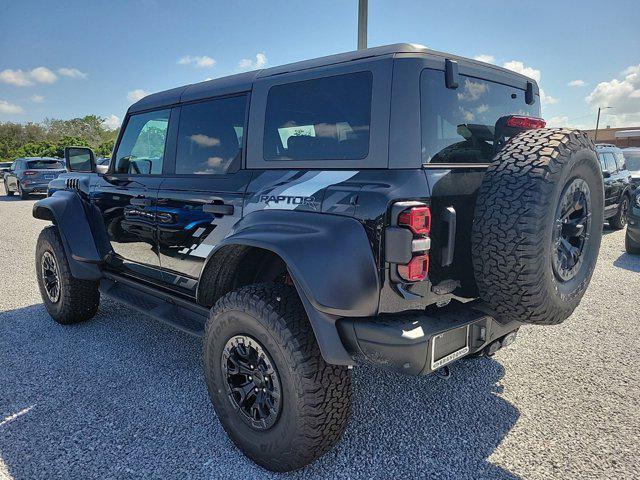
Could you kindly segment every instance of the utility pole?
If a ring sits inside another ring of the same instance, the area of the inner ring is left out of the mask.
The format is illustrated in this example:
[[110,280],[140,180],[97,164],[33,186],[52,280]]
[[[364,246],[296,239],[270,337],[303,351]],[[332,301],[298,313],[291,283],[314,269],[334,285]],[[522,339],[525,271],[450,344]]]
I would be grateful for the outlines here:
[[358,50],[367,48],[367,31],[368,9],[368,0],[359,0],[358,13],[358,41],[357,45]]
[[599,123],[601,111],[602,110],[612,108],[610,107],[599,107],[598,110],[597,118],[596,127],[594,135],[594,143],[598,142],[597,141],[597,137],[598,133]]

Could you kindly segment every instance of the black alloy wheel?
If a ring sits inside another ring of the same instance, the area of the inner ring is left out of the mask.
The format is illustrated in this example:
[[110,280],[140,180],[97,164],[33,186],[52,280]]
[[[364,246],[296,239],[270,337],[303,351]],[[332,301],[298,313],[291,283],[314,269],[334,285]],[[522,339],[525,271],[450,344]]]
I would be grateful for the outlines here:
[[566,282],[574,278],[584,261],[583,253],[589,239],[589,226],[591,221],[590,192],[588,184],[582,179],[578,178],[570,181],[564,189],[560,197],[560,201],[556,211],[556,216],[553,240],[555,247],[555,253],[552,257],[552,263],[555,274],[561,282]]

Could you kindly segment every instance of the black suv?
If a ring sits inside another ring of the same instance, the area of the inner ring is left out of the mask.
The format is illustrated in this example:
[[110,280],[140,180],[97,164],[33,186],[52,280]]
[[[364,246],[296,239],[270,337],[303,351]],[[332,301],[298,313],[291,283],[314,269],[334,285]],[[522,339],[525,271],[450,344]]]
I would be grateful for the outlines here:
[[596,149],[601,167],[604,180],[605,210],[604,217],[612,228],[617,229],[623,229],[627,223],[627,218],[632,199],[633,187],[631,173],[627,168],[625,158],[621,149],[613,145],[605,144],[597,144]]
[[505,69],[408,44],[399,44],[343,54],[222,78],[150,95],[129,107],[107,174],[97,174],[93,152],[83,147],[66,148],[68,172],[50,184],[50,197],[34,204],[34,217],[54,222],[39,237],[36,254],[37,276],[44,304],[55,321],[68,325],[93,317],[101,295],[116,299],[191,334],[203,337],[204,370],[211,400],[228,435],[254,461],[271,470],[290,471],[313,461],[337,443],[347,423],[351,398],[350,367],[368,363],[418,376],[449,368],[447,364],[467,355],[490,354],[512,342],[521,324],[559,324],[575,310],[590,280],[600,246],[604,203],[602,177],[592,142],[581,131],[541,128],[539,89],[534,81]]

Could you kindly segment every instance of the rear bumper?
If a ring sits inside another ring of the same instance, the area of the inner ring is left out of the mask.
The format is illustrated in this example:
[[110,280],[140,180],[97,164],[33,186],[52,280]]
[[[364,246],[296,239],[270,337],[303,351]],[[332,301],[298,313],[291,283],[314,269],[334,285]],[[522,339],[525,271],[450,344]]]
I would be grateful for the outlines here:
[[[412,375],[427,375],[444,365],[459,358],[477,353],[490,346],[492,351],[502,346],[503,339],[523,325],[519,322],[501,323],[483,309],[480,303],[472,302],[467,304],[454,304],[431,313],[412,313],[388,315],[365,319],[351,318],[340,319],[337,324],[339,333],[345,347],[358,364],[366,363]],[[442,334],[454,331],[463,331],[467,336],[467,349],[454,348],[455,352],[437,352],[434,348],[434,337],[445,338]],[[512,341],[512,334],[507,341]]]

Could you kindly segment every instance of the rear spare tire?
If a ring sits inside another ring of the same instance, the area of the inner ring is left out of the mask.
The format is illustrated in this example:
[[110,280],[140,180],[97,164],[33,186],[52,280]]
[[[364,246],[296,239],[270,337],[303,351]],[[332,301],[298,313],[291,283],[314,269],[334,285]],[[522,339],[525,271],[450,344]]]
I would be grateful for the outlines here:
[[494,310],[501,321],[517,321],[534,324],[558,324],[565,320],[578,305],[591,279],[601,242],[604,204],[603,183],[593,143],[584,132],[567,129],[537,129],[523,132],[512,138],[494,158],[487,170],[476,201],[472,237],[472,248],[474,272],[480,296]]

